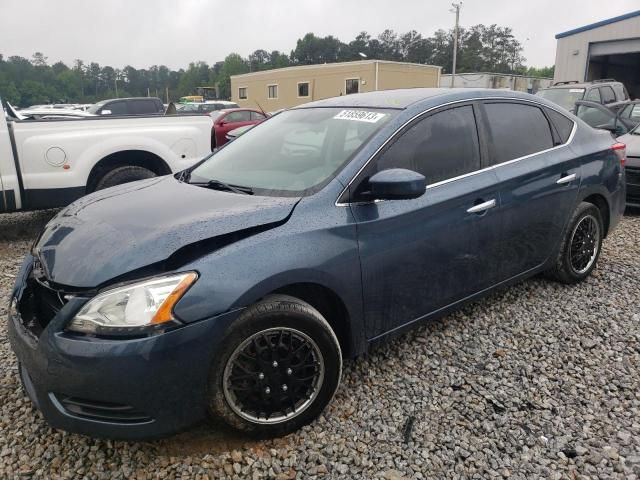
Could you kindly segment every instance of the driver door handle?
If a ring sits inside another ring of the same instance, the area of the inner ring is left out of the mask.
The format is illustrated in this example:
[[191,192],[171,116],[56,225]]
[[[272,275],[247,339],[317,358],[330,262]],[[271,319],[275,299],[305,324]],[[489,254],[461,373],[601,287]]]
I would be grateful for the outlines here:
[[487,210],[496,206],[496,201],[495,199],[491,199],[491,200],[475,205],[467,209],[467,213],[479,213]]
[[576,178],[576,174],[574,173],[572,174],[563,176],[555,182],[557,183],[555,184],[566,184],[571,182]]

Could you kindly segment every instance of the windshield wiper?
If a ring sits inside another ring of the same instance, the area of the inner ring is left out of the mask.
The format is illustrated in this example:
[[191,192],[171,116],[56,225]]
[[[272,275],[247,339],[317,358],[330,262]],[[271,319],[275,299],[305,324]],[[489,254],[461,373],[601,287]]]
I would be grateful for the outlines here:
[[253,195],[253,190],[249,187],[228,184],[224,182],[217,180],[213,179],[206,182],[198,183],[191,183],[191,184],[217,190],[229,191],[240,194]]

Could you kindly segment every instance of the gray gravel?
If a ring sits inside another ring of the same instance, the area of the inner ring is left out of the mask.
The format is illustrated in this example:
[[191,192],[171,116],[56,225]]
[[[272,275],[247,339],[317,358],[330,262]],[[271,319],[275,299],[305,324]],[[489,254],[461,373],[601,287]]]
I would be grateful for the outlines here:
[[[278,440],[256,442],[205,425],[161,441],[142,443],[99,441],[50,429],[33,409],[19,386],[15,360],[7,341],[5,321],[0,322],[0,478],[281,478],[529,478],[639,478],[640,466],[640,216],[627,216],[606,244],[598,268],[587,282],[571,288],[536,278],[493,296],[375,350],[371,355],[346,364],[341,389],[323,417],[301,431]],[[0,298],[6,299],[22,255],[28,250],[31,239],[52,213],[0,215]],[[0,303],[0,317],[6,316],[6,301]]]

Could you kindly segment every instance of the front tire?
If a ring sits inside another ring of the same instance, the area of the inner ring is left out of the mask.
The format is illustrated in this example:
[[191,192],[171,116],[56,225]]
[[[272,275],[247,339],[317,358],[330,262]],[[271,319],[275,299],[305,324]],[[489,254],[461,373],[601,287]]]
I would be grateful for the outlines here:
[[222,342],[222,349],[212,363],[209,384],[209,403],[210,413],[237,430],[260,437],[271,437],[285,435],[309,423],[321,413],[334,396],[340,381],[342,361],[339,343],[329,324],[317,310],[304,301],[286,295],[273,295],[248,308],[231,326]]
[[581,282],[590,275],[596,264],[600,254],[604,232],[602,217],[598,208],[590,203],[582,202],[575,211],[566,229],[555,265],[548,272],[550,277],[563,283],[570,284]]
[[157,176],[154,172],[148,169],[141,167],[128,165],[130,166],[123,166],[115,168],[104,175],[98,182],[96,186],[95,191],[101,190],[107,188],[126,183],[151,178]]

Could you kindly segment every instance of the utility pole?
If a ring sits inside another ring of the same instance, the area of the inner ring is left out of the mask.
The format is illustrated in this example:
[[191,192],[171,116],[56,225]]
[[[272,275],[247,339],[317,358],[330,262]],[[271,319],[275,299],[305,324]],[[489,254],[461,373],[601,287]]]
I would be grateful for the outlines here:
[[456,18],[455,19],[454,39],[453,56],[453,60],[451,82],[451,88],[453,88],[455,79],[456,71],[457,53],[458,43],[459,21],[459,15],[462,2],[452,3],[452,8],[451,12],[455,13]]

